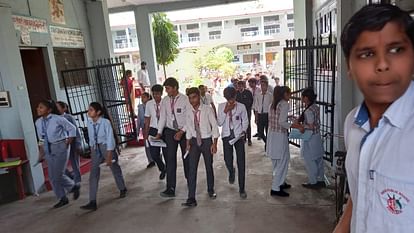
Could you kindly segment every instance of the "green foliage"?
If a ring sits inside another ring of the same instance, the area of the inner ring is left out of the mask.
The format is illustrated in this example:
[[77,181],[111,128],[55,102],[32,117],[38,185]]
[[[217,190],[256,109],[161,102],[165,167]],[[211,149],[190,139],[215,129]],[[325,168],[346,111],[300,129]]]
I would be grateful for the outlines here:
[[166,77],[165,66],[173,62],[176,58],[179,52],[178,45],[179,47],[179,40],[177,35],[173,29],[173,25],[167,17],[165,13],[154,13],[153,16],[153,20],[152,25],[154,40],[156,56],[157,63],[163,65],[164,69],[164,73]]
[[194,52],[196,55],[196,59],[194,60],[194,64],[201,76],[202,73],[206,74],[217,73],[221,74],[221,76],[225,77],[229,77],[234,75],[236,67],[232,62],[234,55],[230,48],[224,47],[219,47],[215,48],[202,48],[194,50]]

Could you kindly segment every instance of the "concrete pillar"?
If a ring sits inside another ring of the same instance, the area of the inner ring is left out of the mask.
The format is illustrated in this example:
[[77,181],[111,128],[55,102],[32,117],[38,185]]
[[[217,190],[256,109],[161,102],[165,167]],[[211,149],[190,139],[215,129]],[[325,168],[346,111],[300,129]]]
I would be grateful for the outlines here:
[[12,12],[8,0],[0,0],[0,50],[2,55],[0,57],[0,91],[9,91],[10,98],[12,107],[8,108],[1,108],[0,113],[0,138],[5,139],[23,139],[25,143],[25,147],[29,164],[29,169],[24,169],[25,175],[28,175],[30,186],[30,192],[35,193],[42,187],[44,180],[43,171],[41,166],[32,166],[38,161],[38,150],[35,130],[32,117],[29,99],[18,43],[18,41],[12,20]]
[[137,33],[141,61],[146,61],[147,65],[147,68],[151,85],[157,84],[156,69],[156,65],[157,65],[156,61],[155,48],[153,38],[151,19],[148,8],[145,6],[139,6],[134,9],[135,18],[135,22]]
[[313,16],[312,1],[294,0],[294,36],[296,39],[305,38],[309,38],[313,37]]
[[90,33],[92,41],[93,54],[95,59],[102,59],[109,58],[113,57],[113,45],[112,38],[109,21],[109,14],[107,6],[106,1],[86,1],[87,16],[90,28]]

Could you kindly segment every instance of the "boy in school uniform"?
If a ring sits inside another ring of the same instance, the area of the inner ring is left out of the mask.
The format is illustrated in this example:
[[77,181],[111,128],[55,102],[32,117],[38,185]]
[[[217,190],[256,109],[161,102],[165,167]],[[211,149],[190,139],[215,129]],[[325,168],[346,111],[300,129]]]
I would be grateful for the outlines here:
[[[145,112],[144,140],[147,141],[149,136],[156,137],[158,130],[158,122],[160,118],[161,106],[161,102],[163,90],[162,86],[156,83],[151,89],[153,99],[149,100],[146,105]],[[161,156],[161,148],[149,145],[149,153],[151,157],[157,165],[160,172],[161,172],[159,178],[161,180],[165,179],[166,173],[166,168]],[[163,154],[166,154],[165,149],[163,149]]]
[[[138,105],[138,133],[141,129],[143,136],[144,134],[145,135],[145,122],[146,108],[147,102],[150,101],[150,96],[148,92],[144,92],[141,97],[142,103]],[[148,162],[147,168],[150,168],[155,166],[156,165],[154,160],[151,155],[150,150],[150,148],[145,145],[145,150]],[[145,140],[145,136],[144,137]]]
[[251,136],[251,114],[254,100],[253,95],[250,91],[246,89],[246,83],[244,80],[240,80],[239,82],[238,80],[238,89],[236,97],[236,101],[245,105],[248,115],[248,121],[249,125],[247,131],[247,135],[248,145],[250,146],[252,145]]
[[349,77],[354,80],[364,96],[364,102],[350,112],[345,121],[345,143],[347,150],[346,166],[350,195],[345,211],[334,232],[339,233],[345,232],[384,233],[388,232],[409,233],[414,232],[414,166],[413,152],[414,124],[414,84],[412,80],[414,72],[414,22],[408,13],[395,6],[388,4],[374,4],[365,6],[352,17],[344,28],[341,38],[341,44],[347,61]]
[[188,164],[188,159],[184,158],[186,151],[186,142],[185,133],[186,117],[187,111],[191,111],[191,106],[187,96],[179,92],[179,86],[178,81],[174,78],[171,77],[166,79],[163,85],[168,95],[161,100],[161,110],[160,119],[158,123],[158,133],[156,137],[159,139],[163,136],[168,149],[164,155],[167,169],[167,189],[159,194],[163,197],[175,197],[176,179],[177,153],[178,145],[180,145],[182,156],[185,177],[187,180],[189,167]]
[[201,103],[207,105],[211,106],[214,112],[215,114],[216,112],[216,107],[213,100],[212,96],[207,92],[207,86],[203,85],[199,85],[200,97]]
[[269,89],[268,80],[266,76],[262,75],[260,79],[260,83],[261,91],[254,96],[254,102],[253,107],[255,115],[255,119],[258,127],[258,131],[259,137],[260,138],[264,141],[265,145],[265,150],[266,148],[267,137],[268,127],[268,112],[273,99],[273,95],[272,93]]
[[[228,87],[224,89],[224,97],[226,98],[227,102],[220,104],[218,108],[218,125],[222,127],[222,134],[224,157],[226,166],[229,172],[229,183],[232,184],[235,182],[235,169],[233,163],[233,146],[236,151],[238,172],[239,190],[240,197],[244,199],[247,198],[247,194],[245,190],[245,155],[244,136],[248,127],[248,117],[246,109],[244,105],[236,101],[236,89],[232,87]],[[229,143],[237,137],[241,137],[232,145]]]
[[186,133],[189,164],[188,189],[189,189],[188,198],[186,202],[181,205],[191,207],[198,205],[195,198],[197,179],[197,172],[200,156],[202,153],[206,169],[208,194],[213,199],[217,198],[214,189],[213,155],[217,152],[217,144],[219,133],[217,122],[213,109],[209,106],[204,104],[200,104],[200,91],[195,87],[189,89],[188,93],[189,101],[192,106],[190,111],[187,112],[187,131]]

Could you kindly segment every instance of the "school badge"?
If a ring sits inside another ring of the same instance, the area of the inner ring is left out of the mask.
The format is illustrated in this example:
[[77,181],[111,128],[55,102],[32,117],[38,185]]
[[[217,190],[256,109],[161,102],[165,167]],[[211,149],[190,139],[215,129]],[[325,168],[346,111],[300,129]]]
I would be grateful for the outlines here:
[[386,189],[381,192],[381,197],[386,208],[390,213],[397,215],[402,213],[405,207],[410,201],[403,193],[397,190],[391,189]]

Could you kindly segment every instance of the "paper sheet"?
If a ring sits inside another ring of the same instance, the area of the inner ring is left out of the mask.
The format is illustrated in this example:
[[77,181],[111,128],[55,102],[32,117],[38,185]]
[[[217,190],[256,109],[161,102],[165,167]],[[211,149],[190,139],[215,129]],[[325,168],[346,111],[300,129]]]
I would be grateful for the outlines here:
[[0,168],[0,175],[2,174],[6,174],[9,172],[7,171],[9,170]]
[[150,145],[156,147],[167,147],[166,143],[161,139],[156,139],[155,137],[151,136],[150,136],[148,140]]
[[233,145],[239,140],[245,136],[245,134],[243,133],[234,138],[230,140],[229,139],[229,144],[232,145]]
[[189,153],[189,151],[187,150],[183,157],[185,159],[186,159]]
[[298,129],[291,129],[290,133],[289,134],[289,138],[292,139],[301,139],[305,141],[308,141],[311,137],[313,133],[311,130],[304,130],[306,131],[302,134]]
[[[107,167],[106,162],[101,163],[99,166],[101,167],[105,167],[106,165]],[[112,163],[115,163],[117,161],[114,159],[113,158]]]

